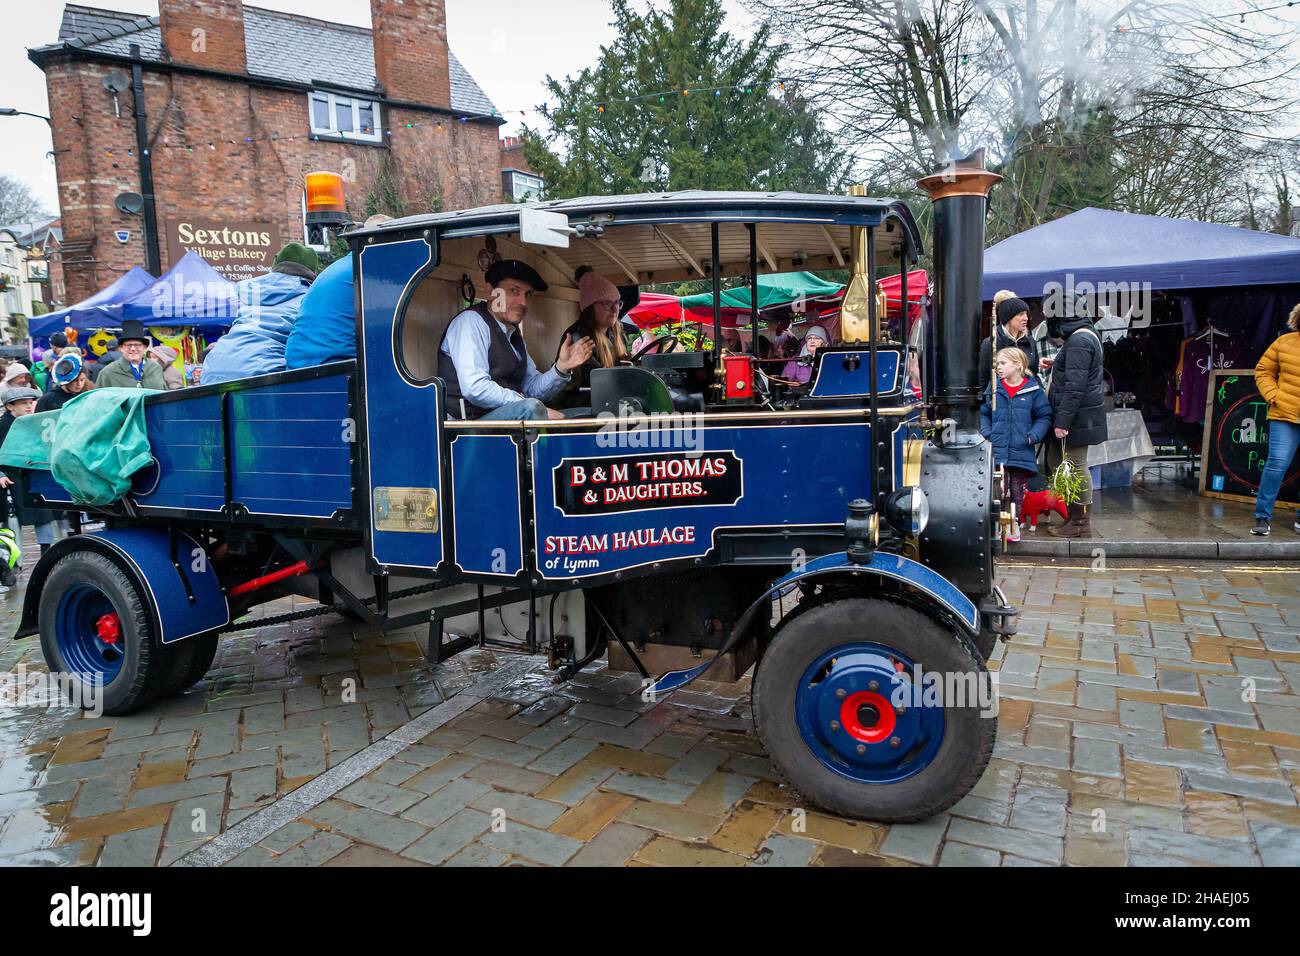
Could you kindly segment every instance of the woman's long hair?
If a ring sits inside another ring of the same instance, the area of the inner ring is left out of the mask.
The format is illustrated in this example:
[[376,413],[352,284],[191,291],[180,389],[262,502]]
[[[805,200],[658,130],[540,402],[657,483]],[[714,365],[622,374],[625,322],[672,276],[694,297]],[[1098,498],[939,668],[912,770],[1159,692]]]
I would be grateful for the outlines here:
[[[628,358],[629,354],[626,345],[625,338],[620,327],[621,323],[618,317],[610,328],[611,336],[604,333],[595,320],[595,306],[589,306],[580,313],[580,320],[592,329],[595,346],[594,356],[601,367],[610,369],[620,360]],[[589,265],[582,265],[575,271],[575,281],[580,280],[587,273],[594,271]]]
[[613,367],[619,360],[626,359],[629,355],[620,326],[620,322],[617,318],[606,334],[595,321],[595,306],[589,306],[580,313],[580,319],[593,330],[593,338],[595,345],[594,356],[601,367],[608,368]]
[[1297,304],[1290,312],[1288,321],[1288,325],[1292,331],[1300,332],[1300,304]]

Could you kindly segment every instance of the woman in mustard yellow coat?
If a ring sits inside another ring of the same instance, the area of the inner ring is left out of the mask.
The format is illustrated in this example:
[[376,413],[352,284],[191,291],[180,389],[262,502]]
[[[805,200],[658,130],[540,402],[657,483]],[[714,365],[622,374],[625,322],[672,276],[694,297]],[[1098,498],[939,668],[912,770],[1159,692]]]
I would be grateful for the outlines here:
[[[1291,331],[1280,336],[1267,350],[1257,365],[1255,375],[1257,388],[1269,406],[1269,454],[1262,476],[1255,510],[1256,524],[1250,531],[1256,535],[1268,535],[1274,506],[1287,471],[1300,445],[1300,304],[1290,312],[1288,324]],[[1300,511],[1295,518],[1294,530],[1300,534]]]

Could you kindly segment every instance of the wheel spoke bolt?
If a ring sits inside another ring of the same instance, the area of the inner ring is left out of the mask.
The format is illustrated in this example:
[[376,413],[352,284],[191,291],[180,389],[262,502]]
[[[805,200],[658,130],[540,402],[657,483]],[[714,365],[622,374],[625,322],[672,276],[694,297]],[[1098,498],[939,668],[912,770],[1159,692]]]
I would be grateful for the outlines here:
[[856,748],[856,752],[860,755],[865,755],[867,749],[865,745],[859,744]]
[[901,744],[900,738],[896,737],[892,737],[890,740],[890,746],[893,748],[898,748]]
[[830,730],[834,732],[835,731],[839,731],[841,726],[838,721],[834,720],[830,722]]
[[868,689],[873,692],[878,691],[879,687],[878,681],[873,680],[868,683]]
[[844,688],[840,688],[836,690],[835,695],[838,699],[843,699],[847,696],[847,692]]

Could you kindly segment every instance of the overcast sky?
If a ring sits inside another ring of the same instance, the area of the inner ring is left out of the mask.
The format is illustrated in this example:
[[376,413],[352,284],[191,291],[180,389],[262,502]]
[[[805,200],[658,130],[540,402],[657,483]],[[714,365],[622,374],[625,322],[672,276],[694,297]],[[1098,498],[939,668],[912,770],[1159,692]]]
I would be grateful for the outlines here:
[[[558,77],[593,63],[600,45],[613,39],[608,0],[559,0],[545,5],[533,0],[447,0],[449,42],[454,52],[500,110],[533,108],[545,99],[543,80],[548,73]],[[26,49],[56,41],[64,4],[58,0],[27,0],[21,17],[9,15],[0,36],[0,105],[49,116],[44,74],[26,57]],[[29,182],[52,211],[57,207],[57,196],[53,163],[46,157],[52,145],[46,122],[28,117],[0,117],[0,172]],[[301,14],[336,22],[370,26],[370,0],[258,0],[247,5]],[[157,0],[82,0],[82,4],[150,16],[158,14]],[[725,0],[731,32],[742,34],[751,20],[738,0]],[[516,114],[502,134],[517,131],[520,117]]]

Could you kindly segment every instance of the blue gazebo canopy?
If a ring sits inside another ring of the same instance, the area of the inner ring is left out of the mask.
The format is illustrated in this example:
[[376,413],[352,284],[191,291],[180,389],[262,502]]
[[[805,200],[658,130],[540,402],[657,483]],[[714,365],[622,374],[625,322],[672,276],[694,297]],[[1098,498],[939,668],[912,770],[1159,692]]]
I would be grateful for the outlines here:
[[29,335],[36,337],[45,337],[68,326],[87,331],[113,325],[118,320],[106,310],[141,292],[155,283],[155,278],[143,268],[137,266],[110,285],[84,300],[61,310],[32,318],[29,322]]
[[1068,273],[1076,287],[1081,283],[1148,283],[1151,290],[1162,290],[1288,284],[1300,281],[1300,239],[1225,225],[1087,208],[1010,237],[985,250],[982,298],[988,302],[999,289],[1010,289],[1022,297],[1042,297],[1050,282],[1069,288]]
[[148,288],[138,292],[110,310],[118,316],[117,328],[124,319],[136,319],[148,326],[189,326],[201,329],[228,329],[238,315],[239,303],[236,285],[225,278],[197,253],[190,251]]

